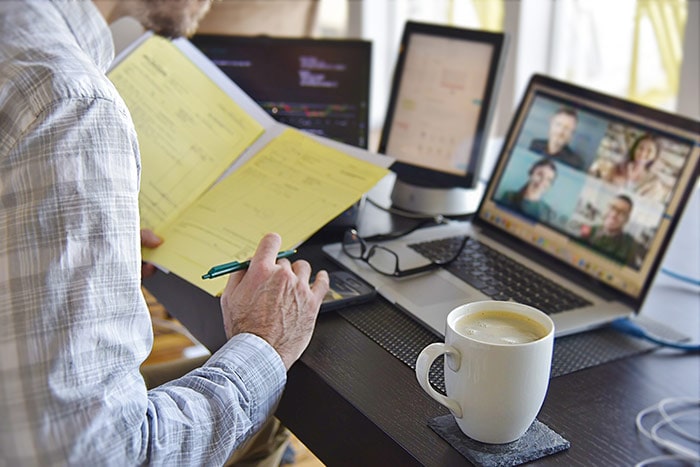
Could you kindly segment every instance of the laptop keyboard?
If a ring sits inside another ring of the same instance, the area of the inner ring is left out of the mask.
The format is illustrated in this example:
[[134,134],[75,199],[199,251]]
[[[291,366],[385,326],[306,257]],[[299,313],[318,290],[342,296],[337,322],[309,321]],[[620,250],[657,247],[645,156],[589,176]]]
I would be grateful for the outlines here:
[[[550,314],[589,305],[590,302],[497,251],[470,237],[459,257],[444,268],[494,300],[511,300],[532,306]],[[464,237],[453,237],[408,245],[427,259],[436,260],[450,256],[459,245]]]

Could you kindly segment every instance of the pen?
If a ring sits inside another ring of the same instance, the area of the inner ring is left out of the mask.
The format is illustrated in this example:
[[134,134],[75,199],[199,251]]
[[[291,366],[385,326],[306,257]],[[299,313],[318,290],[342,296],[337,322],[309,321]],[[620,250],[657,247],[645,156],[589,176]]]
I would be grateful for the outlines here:
[[[248,268],[251,260],[247,260],[242,262],[235,261],[214,266],[209,270],[206,274],[202,275],[202,279],[210,279],[214,278],[237,271]],[[296,249],[292,249],[279,252],[276,257],[277,259],[286,258],[296,253]]]

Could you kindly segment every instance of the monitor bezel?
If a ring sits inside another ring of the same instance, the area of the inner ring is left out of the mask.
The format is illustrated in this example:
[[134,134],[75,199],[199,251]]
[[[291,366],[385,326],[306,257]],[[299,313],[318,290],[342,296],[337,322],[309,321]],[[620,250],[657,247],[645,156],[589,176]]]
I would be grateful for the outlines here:
[[[386,115],[378,148],[379,153],[397,158],[391,167],[399,179],[414,186],[433,188],[474,188],[478,183],[481,164],[483,159],[501,76],[505,54],[507,37],[505,33],[462,28],[411,21],[406,21],[392,81]],[[461,175],[453,174],[402,162],[395,155],[387,154],[387,147],[396,110],[400,84],[403,77],[408,48],[412,37],[417,34],[475,42],[490,45],[493,51],[489,68],[486,87],[482,104],[482,110],[479,116],[466,172]]]

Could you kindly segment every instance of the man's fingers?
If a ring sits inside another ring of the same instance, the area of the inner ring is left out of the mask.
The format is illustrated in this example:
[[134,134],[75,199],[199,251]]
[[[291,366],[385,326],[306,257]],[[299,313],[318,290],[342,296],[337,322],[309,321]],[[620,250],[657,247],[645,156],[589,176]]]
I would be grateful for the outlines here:
[[242,280],[245,274],[245,270],[240,270],[230,274],[226,286],[226,290],[231,290],[235,289]]
[[311,285],[311,290],[314,295],[321,301],[329,289],[330,283],[328,272],[324,270],[320,270],[316,275],[314,281]]
[[142,278],[146,278],[150,277],[156,273],[157,269],[154,265],[150,263],[146,263],[142,262],[141,266],[141,276]]
[[276,262],[276,257],[280,250],[281,242],[281,237],[275,233],[268,233],[260,240],[255,253],[250,262],[250,266],[251,268],[263,266],[268,267],[274,265]]
[[154,248],[160,245],[164,241],[159,237],[152,231],[148,229],[140,229],[141,242],[141,246],[149,248]]
[[293,271],[297,276],[301,282],[307,283],[310,279],[311,275],[311,266],[307,261],[303,260],[298,260],[292,263],[291,267]]
[[276,260],[276,264],[281,267],[284,268],[292,270],[291,262],[286,258],[281,258]]

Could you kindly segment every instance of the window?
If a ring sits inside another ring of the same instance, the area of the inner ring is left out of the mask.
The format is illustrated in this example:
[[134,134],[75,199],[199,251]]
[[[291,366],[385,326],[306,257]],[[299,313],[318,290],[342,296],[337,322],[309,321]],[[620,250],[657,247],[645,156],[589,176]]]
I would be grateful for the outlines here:
[[618,0],[603,3],[592,0],[559,0],[554,7],[550,74],[554,76],[652,106],[670,110],[675,110],[682,56],[682,44],[687,15],[686,0]]
[[[466,27],[506,31],[510,37],[507,68],[501,87],[498,114],[494,124],[496,136],[504,133],[512,113],[532,73],[539,72],[615,95],[672,111],[676,109],[683,55],[683,40],[688,14],[688,0],[363,0],[320,0],[317,34],[341,37],[360,37],[373,41],[373,62],[370,125],[376,131],[381,129],[403,24],[407,19]],[[687,56],[700,55],[694,40],[694,49],[687,52]]]

